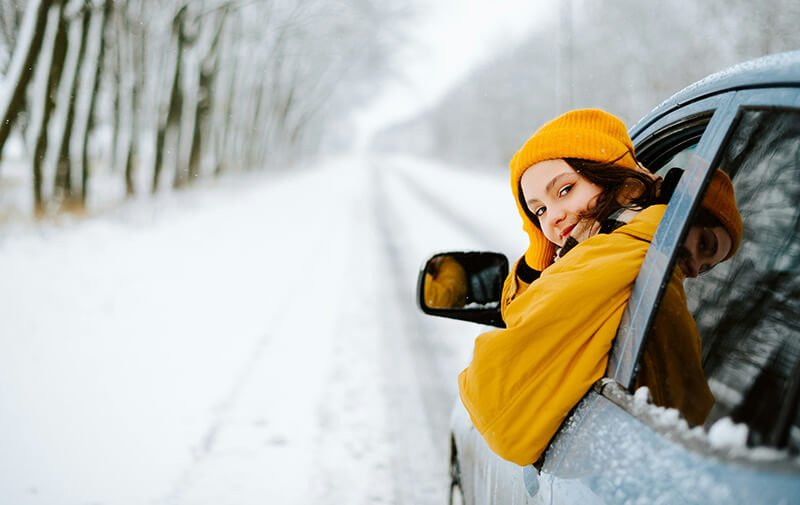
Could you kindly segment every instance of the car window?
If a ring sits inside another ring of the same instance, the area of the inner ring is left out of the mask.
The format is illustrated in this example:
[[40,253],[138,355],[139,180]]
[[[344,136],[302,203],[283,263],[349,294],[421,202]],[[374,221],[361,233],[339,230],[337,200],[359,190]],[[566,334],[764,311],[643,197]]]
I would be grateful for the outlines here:
[[693,144],[677,153],[673,156],[661,167],[655,172],[661,175],[665,175],[671,167],[685,168],[688,164],[691,157],[695,152],[698,144]]
[[[688,307],[696,322],[697,333],[693,335],[690,321],[680,321],[680,286],[671,282],[657,315],[642,358],[639,382],[647,382],[655,397],[667,398],[693,424],[711,424],[724,416],[748,426],[748,443],[787,448],[794,452],[800,451],[800,414],[796,405],[800,385],[800,222],[800,113],[796,110],[750,109],[740,112],[730,135],[722,147],[717,167],[731,176],[743,227],[741,246],[733,257],[696,278],[685,279],[684,285]],[[679,333],[674,330],[675,325],[684,328]],[[670,303],[670,288],[675,291]]]
[[714,103],[705,102],[698,104],[698,110],[686,117],[685,111],[663,119],[667,123],[657,126],[643,137],[635,139],[637,159],[652,171],[659,172],[663,167],[678,166],[685,166],[712,118],[714,109]]

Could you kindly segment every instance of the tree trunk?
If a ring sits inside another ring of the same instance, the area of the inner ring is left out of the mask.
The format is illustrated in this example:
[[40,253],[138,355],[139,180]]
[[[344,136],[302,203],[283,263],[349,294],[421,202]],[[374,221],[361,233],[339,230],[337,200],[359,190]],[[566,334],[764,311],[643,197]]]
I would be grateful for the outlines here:
[[111,71],[113,75],[114,89],[112,108],[111,161],[111,168],[115,173],[118,166],[118,159],[120,139],[123,85],[124,75],[122,49],[122,40],[124,35],[118,22],[114,23],[115,31],[110,39],[113,43],[112,49],[113,55]]
[[72,189],[72,167],[70,151],[70,146],[75,119],[76,108],[75,107],[77,99],[82,66],[86,49],[86,45],[89,28],[90,13],[85,5],[80,14],[82,18],[80,29],[80,38],[77,46],[71,50],[78,53],[74,56],[75,61],[71,61],[64,83],[68,92],[60,98],[65,99],[67,111],[61,133],[60,144],[56,166],[56,176],[54,182],[54,196],[61,192],[65,203],[70,204],[73,196]]
[[213,123],[215,130],[215,149],[217,156],[215,161],[214,174],[218,175],[224,171],[229,163],[230,157],[229,143],[228,138],[232,135],[233,123],[233,108],[239,64],[236,54],[234,54],[230,72],[231,76],[228,82],[227,96],[222,104],[218,104],[218,110],[221,110],[221,115],[218,114]]
[[233,126],[233,107],[235,88],[235,79],[238,69],[238,64],[235,64],[232,70],[232,76],[227,98],[223,106],[223,112],[222,117],[217,119],[221,122],[221,128],[218,132],[217,158],[214,170],[215,175],[221,174],[229,164],[230,156],[228,139],[232,132]]
[[134,83],[131,92],[130,100],[132,108],[131,127],[131,133],[129,138],[125,155],[125,177],[126,197],[132,197],[135,193],[134,169],[135,171],[134,160],[135,149],[138,144],[139,114],[136,108],[138,101],[138,93],[137,84]]
[[67,33],[67,24],[63,16],[64,2],[59,2],[56,14],[48,21],[56,23],[56,33],[53,39],[52,47],[44,48],[51,52],[52,56],[47,75],[47,80],[44,91],[44,96],[36,97],[42,100],[43,109],[35,144],[32,163],[34,186],[34,199],[35,211],[37,215],[43,215],[45,202],[42,192],[44,175],[43,170],[48,141],[48,124],[55,105],[56,94],[62,71],[68,42]]
[[188,166],[188,173],[189,181],[191,182],[200,175],[200,167],[201,155],[206,139],[207,126],[211,105],[211,99],[213,92],[213,86],[215,75],[214,70],[205,70],[201,62],[201,68],[199,77],[198,94],[195,111],[195,115]]
[[82,143],[81,183],[80,192],[81,204],[85,207],[88,194],[89,164],[88,157],[88,146],[90,133],[94,126],[94,113],[96,105],[96,101],[99,89],[105,56],[105,35],[112,7],[113,7],[112,0],[104,0],[99,28],[97,36],[99,40],[96,42],[99,46],[96,61],[93,62],[95,70],[93,77],[93,81],[89,102],[86,123]]
[[179,41],[177,45],[177,49],[172,82],[170,89],[169,100],[167,107],[167,114],[162,124],[159,124],[158,128],[152,191],[153,193],[157,192],[160,174],[163,167],[165,154],[165,143],[168,131],[173,130],[178,127],[178,121],[182,104],[182,97],[180,89],[182,58],[182,43]]
[[[127,197],[132,197],[135,193],[134,170],[135,172],[134,157],[138,143],[139,117],[139,109],[138,111],[140,82],[142,70],[136,68],[136,56],[131,53],[130,71],[132,76],[130,84],[129,102],[128,103],[130,110],[130,133],[128,137],[124,154],[125,185]],[[132,53],[138,49],[131,45],[130,52]]]
[[158,125],[153,175],[152,192],[157,192],[165,155],[165,146],[167,134],[170,130],[174,130],[178,125],[179,116],[182,108],[181,81],[181,70],[183,62],[183,54],[184,42],[182,32],[187,8],[185,4],[176,14],[173,20],[172,31],[173,46],[175,50],[175,62],[173,66],[168,102],[166,106],[166,115],[162,114]]
[[224,9],[219,15],[211,43],[199,66],[198,93],[195,113],[195,117],[188,168],[190,182],[199,177],[200,171],[201,155],[210,135],[209,119],[212,111],[213,99],[216,93],[216,80],[219,68],[218,48],[228,10]]
[[140,77],[141,69],[136,68],[136,47],[140,41],[136,35],[139,30],[130,11],[130,0],[126,0],[125,4],[118,9],[118,17],[116,21],[116,61],[119,74],[116,97],[116,105],[120,119],[120,126],[114,149],[114,159],[119,161],[123,170],[125,184],[126,198],[135,195],[135,184],[133,176],[134,136],[138,127],[136,123],[138,117],[136,104],[137,100],[136,91],[137,81]]
[[22,108],[25,100],[25,91],[32,76],[37,56],[40,52],[45,31],[49,9],[53,5],[53,0],[31,0],[27,6],[20,34],[13,53],[5,81],[9,87],[4,95],[0,96],[0,157],[2,154],[3,148],[13,126],[18,114]]

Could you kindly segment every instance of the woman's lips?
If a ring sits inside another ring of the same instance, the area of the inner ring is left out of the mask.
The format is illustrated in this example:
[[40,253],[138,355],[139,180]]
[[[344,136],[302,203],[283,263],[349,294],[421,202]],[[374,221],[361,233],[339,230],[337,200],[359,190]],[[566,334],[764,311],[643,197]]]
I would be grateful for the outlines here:
[[562,231],[560,235],[562,240],[564,240],[568,237],[575,226],[575,224],[569,226],[563,230]]

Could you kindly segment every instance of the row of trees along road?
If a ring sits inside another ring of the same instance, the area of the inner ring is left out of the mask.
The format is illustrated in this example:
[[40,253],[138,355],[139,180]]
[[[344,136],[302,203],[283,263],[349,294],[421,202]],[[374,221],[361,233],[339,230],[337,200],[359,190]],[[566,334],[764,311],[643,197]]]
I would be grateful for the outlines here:
[[697,80],[731,65],[768,54],[800,48],[800,3],[796,0],[702,0],[672,0],[665,2],[634,0],[560,0],[554,12],[544,13],[522,42],[493,55],[463,79],[436,105],[418,116],[389,128],[375,137],[373,147],[384,151],[394,150],[436,157],[465,167],[506,170],[512,155],[538,127],[569,109],[597,107],[617,115],[630,127],[647,112],[677,91]]
[[316,152],[327,125],[340,117],[345,108],[363,98],[386,69],[386,55],[403,14],[389,2],[317,0],[0,0],[0,69],[5,71],[0,87],[0,156],[11,134],[20,134],[32,168],[35,211],[40,215],[49,209],[78,209],[85,208],[98,153],[105,153],[101,163],[124,178],[125,194],[184,186],[202,176],[283,164]]

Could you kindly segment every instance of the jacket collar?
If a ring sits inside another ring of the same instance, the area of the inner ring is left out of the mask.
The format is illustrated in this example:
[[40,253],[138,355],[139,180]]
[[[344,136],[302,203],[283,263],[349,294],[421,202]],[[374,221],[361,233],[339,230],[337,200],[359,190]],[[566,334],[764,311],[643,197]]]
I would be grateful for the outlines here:
[[595,231],[587,236],[570,236],[562,247],[557,251],[556,260],[562,257],[578,244],[598,234],[619,233],[624,233],[641,240],[651,242],[658,224],[666,208],[666,205],[654,205],[642,210],[626,208],[621,209],[614,213],[599,226],[592,227]]

